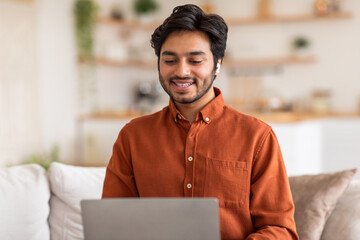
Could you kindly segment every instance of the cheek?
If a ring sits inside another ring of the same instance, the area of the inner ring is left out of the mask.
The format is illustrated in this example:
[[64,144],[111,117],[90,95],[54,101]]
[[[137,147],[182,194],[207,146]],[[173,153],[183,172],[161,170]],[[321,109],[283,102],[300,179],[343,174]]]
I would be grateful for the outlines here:
[[212,74],[213,70],[212,67],[208,66],[204,66],[202,67],[195,70],[197,71],[194,71],[194,74],[198,76],[200,78],[205,78]]
[[171,73],[172,72],[171,68],[170,68],[167,66],[160,64],[159,67],[159,73],[163,78],[167,78]]

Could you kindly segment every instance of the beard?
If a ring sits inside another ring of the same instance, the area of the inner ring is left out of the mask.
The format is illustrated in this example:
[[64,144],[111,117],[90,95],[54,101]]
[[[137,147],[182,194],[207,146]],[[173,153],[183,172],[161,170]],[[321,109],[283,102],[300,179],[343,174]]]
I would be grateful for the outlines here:
[[[170,97],[173,101],[182,104],[188,104],[193,103],[197,101],[203,97],[212,88],[214,80],[215,80],[215,73],[213,70],[207,77],[202,80],[204,81],[199,81],[199,79],[195,77],[183,77],[175,76],[171,77],[167,80],[163,78],[159,70],[159,78],[161,85],[165,91]],[[195,92],[190,96],[186,96],[190,94],[187,92],[180,92],[176,91],[171,87],[173,80],[192,80],[196,88]]]

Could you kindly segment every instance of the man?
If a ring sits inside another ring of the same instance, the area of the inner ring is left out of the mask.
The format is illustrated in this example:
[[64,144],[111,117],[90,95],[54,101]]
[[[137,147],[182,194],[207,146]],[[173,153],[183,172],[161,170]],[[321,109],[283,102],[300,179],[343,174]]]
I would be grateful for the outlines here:
[[113,154],[108,165],[104,182],[103,197],[215,197],[219,199],[221,232],[222,239],[298,239],[293,218],[294,208],[281,152],[275,135],[268,125],[252,117],[243,114],[225,105],[221,91],[213,86],[213,81],[219,73],[226,45],[227,33],[227,25],[219,15],[206,14],[195,5],[185,5],[174,8],[173,13],[153,33],[151,42],[158,59],[159,78],[162,86],[170,97],[169,105],[159,112],[132,120],[120,132],[114,145]]

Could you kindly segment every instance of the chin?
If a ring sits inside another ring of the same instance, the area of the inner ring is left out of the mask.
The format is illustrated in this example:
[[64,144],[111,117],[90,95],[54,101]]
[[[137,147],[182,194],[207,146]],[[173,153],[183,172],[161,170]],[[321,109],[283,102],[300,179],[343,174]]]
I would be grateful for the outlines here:
[[196,97],[190,98],[183,98],[179,97],[181,98],[173,98],[174,101],[181,104],[189,104],[194,102],[198,100]]

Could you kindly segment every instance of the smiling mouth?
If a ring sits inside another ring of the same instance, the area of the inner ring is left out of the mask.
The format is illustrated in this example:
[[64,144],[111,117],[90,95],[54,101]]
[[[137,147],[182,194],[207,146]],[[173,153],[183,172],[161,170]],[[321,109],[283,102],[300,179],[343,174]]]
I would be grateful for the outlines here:
[[178,83],[174,82],[175,85],[179,87],[187,87],[195,83]]

